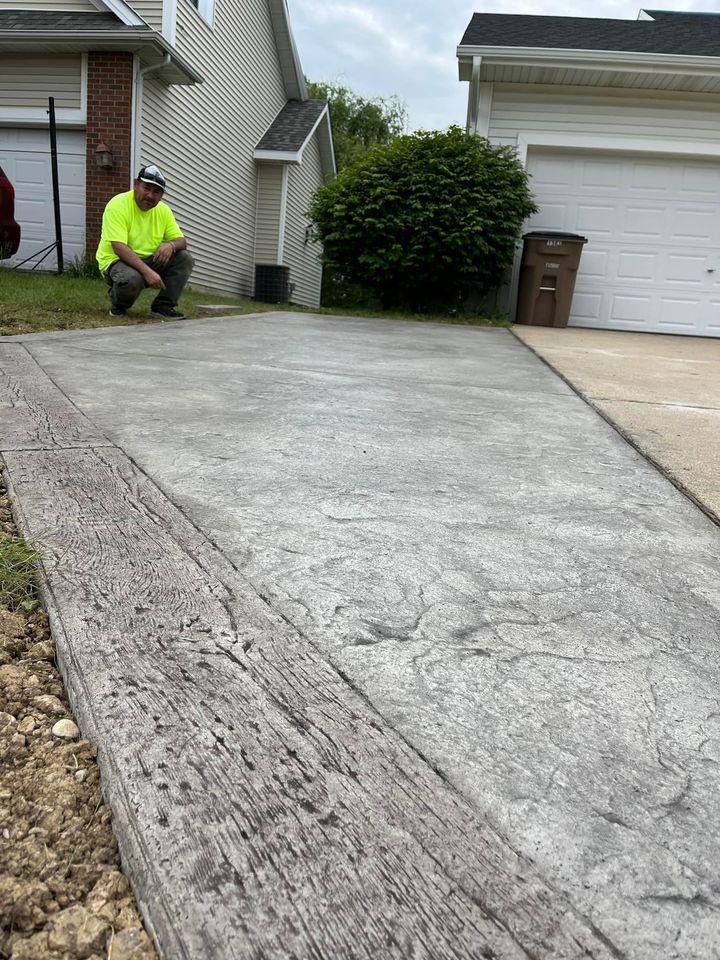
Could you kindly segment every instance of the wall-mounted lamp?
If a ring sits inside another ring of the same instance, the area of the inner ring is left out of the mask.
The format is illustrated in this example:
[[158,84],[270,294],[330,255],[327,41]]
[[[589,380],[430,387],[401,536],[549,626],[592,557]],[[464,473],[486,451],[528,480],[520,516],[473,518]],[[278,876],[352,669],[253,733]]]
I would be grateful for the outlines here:
[[100,168],[107,169],[112,168],[114,163],[112,152],[105,142],[100,142],[95,150],[96,163]]

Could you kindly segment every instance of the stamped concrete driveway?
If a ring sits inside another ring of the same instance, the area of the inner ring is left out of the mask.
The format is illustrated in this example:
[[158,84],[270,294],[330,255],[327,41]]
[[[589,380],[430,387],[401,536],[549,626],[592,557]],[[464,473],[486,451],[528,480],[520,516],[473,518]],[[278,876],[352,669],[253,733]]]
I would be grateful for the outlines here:
[[23,339],[25,346],[62,390],[208,534],[279,613],[309,638],[475,809],[479,818],[504,836],[590,922],[613,956],[646,960],[720,957],[720,648],[720,530],[507,330],[278,314]]

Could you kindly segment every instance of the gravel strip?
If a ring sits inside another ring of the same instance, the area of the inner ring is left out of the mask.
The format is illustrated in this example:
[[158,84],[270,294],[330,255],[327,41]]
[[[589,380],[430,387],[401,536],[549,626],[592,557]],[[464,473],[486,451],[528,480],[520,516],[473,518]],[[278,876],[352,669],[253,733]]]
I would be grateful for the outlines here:
[[[0,606],[0,957],[15,960],[151,960],[158,957],[144,929],[127,880],[121,871],[116,841],[112,831],[110,808],[103,802],[93,747],[82,738],[74,722],[55,663],[55,651],[45,612],[38,609],[28,615]],[[0,537],[16,535],[6,492],[0,486]]]

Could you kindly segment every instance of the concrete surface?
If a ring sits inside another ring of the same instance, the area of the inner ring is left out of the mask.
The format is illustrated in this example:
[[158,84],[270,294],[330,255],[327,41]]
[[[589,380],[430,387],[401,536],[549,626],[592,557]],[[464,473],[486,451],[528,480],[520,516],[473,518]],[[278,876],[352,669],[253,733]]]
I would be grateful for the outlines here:
[[720,531],[507,330],[277,314],[21,339],[70,399],[139,465],[225,553],[277,611],[313,642],[441,774],[597,928],[616,956],[642,960],[720,958],[720,691],[718,687],[720,602]]
[[515,325],[514,333],[572,383],[576,389],[623,431],[643,451],[716,517],[720,520],[720,339],[656,335],[573,328],[557,329]]

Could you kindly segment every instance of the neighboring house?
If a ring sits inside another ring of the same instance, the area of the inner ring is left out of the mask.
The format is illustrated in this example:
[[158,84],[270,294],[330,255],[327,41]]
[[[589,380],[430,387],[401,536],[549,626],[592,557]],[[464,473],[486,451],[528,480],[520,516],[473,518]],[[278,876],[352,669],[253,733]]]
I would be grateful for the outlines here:
[[[57,110],[61,208],[66,258],[95,254],[103,206],[112,195],[128,189],[139,166],[150,161],[158,164],[168,179],[167,199],[187,237],[196,262],[192,283],[246,295],[253,294],[255,262],[289,267],[292,301],[313,306],[319,305],[321,276],[318,245],[313,242],[306,214],[313,192],[336,173],[327,104],[309,99],[290,27],[285,0],[37,0],[0,0],[0,163],[16,186],[16,215],[24,231],[16,263],[54,239],[47,111],[48,96],[54,96]],[[110,148],[112,167],[101,166],[100,145]]]
[[[587,236],[570,319],[573,325],[720,337],[720,15],[642,10],[637,21],[514,15],[474,14],[458,49],[460,80],[470,81],[468,129],[496,144],[512,145],[527,167],[540,210],[527,227],[576,232]],[[518,273],[517,262],[506,306],[514,310]]]

